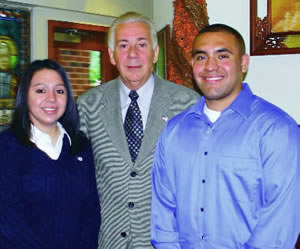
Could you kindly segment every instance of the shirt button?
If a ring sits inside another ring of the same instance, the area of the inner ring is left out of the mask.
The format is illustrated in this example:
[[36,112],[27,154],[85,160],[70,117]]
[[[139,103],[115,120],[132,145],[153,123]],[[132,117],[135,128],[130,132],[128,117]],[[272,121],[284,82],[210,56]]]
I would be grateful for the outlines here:
[[125,238],[127,234],[125,233],[127,232],[121,232],[121,237]]
[[208,153],[209,152],[204,152],[204,155],[207,155]]
[[207,236],[206,235],[202,235],[201,239],[204,240],[206,240]]
[[136,177],[137,173],[134,171],[130,173],[131,177]]
[[202,183],[206,183],[206,180],[204,179],[202,179]]
[[201,208],[200,211],[203,212],[204,212],[204,208]]
[[128,206],[130,209],[134,208],[134,203],[133,202],[129,202],[128,205]]

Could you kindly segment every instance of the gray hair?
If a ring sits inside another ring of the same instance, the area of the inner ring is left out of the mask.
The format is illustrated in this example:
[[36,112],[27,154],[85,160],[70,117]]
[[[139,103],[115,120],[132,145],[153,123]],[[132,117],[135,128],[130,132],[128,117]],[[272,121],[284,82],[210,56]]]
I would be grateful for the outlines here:
[[115,19],[110,28],[108,34],[108,40],[107,38],[108,43],[108,47],[113,51],[114,51],[115,39],[115,32],[117,25],[126,23],[141,22],[149,25],[151,35],[153,50],[157,47],[158,42],[157,41],[157,36],[156,31],[154,27],[154,23],[147,17],[135,12],[128,12]]

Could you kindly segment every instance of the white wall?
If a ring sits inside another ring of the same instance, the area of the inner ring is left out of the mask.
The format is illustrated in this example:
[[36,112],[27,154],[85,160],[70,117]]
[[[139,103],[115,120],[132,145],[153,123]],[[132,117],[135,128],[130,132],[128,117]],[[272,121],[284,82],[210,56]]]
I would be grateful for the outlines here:
[[153,0],[153,20],[155,24],[156,30],[158,31],[162,28],[167,24],[170,24],[172,27],[173,15],[174,17],[173,6],[173,0]]
[[[253,92],[278,106],[287,112],[300,124],[300,54],[296,54],[292,55],[278,55],[256,56],[251,56],[249,71],[245,80],[250,86]],[[210,24],[217,23],[225,23],[237,29],[244,37],[246,44],[248,53],[249,53],[250,39],[250,5],[249,0],[228,0],[224,1],[206,0]],[[164,4],[160,4],[161,0],[153,0],[153,16],[157,27],[162,27],[167,23],[172,23],[173,15],[173,0],[164,0]]]
[[134,11],[142,13],[149,17],[152,17],[153,6],[152,5],[152,0],[6,0],[9,2],[30,4],[35,6],[44,7],[54,8],[58,9],[71,10],[81,12],[97,14],[116,17],[128,11]]

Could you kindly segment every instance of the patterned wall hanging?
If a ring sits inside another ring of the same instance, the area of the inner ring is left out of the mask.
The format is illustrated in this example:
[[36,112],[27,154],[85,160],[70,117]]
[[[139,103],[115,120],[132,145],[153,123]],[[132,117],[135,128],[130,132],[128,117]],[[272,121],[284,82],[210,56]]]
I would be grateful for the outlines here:
[[171,46],[169,52],[168,79],[178,84],[186,86],[195,89],[193,81],[191,65],[190,63],[192,57],[191,53],[194,39],[198,32],[200,30],[208,25],[207,5],[205,0],[176,0],[173,2],[174,8],[174,15],[172,35]]

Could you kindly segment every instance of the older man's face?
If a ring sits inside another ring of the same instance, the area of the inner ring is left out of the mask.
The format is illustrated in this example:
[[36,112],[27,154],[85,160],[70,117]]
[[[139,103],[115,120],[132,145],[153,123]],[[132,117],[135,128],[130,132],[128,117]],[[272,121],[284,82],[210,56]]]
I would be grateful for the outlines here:
[[109,50],[110,59],[112,64],[116,66],[120,74],[120,78],[125,85],[132,90],[136,90],[140,88],[148,80],[151,75],[153,67],[153,63],[157,62],[159,48],[158,47],[153,50],[151,35],[149,26],[147,24],[140,22],[134,22],[132,23],[119,24],[116,28],[115,33],[115,44],[114,51],[110,49]]

